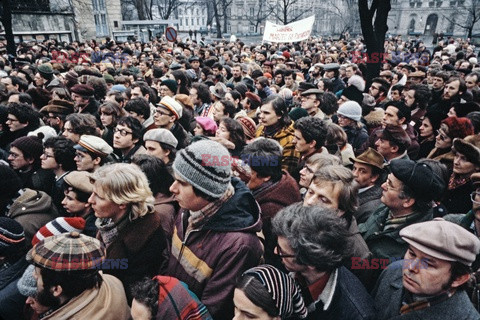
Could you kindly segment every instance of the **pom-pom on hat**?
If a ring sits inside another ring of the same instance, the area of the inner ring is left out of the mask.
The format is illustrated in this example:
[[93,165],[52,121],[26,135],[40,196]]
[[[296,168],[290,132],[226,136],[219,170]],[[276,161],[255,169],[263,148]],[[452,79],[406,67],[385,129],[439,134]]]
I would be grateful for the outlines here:
[[80,217],[58,217],[40,228],[34,236],[32,240],[32,245],[34,245],[48,237],[70,232],[75,231],[80,233],[85,227],[85,220]]

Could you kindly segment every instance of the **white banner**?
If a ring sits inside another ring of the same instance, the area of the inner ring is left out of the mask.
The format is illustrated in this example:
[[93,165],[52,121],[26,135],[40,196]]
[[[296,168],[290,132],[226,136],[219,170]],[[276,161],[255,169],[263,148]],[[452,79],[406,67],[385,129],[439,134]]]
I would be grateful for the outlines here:
[[265,30],[263,38],[263,41],[272,42],[298,42],[306,39],[310,36],[314,22],[315,16],[314,15],[305,19],[291,23],[287,25],[277,25],[267,21],[265,26]]

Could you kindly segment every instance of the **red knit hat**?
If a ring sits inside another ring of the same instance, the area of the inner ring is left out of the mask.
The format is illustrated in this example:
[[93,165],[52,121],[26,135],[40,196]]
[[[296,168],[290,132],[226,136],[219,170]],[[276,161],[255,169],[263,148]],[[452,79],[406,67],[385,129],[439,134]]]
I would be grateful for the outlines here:
[[474,134],[474,129],[470,119],[462,117],[448,117],[441,122],[448,126],[448,131],[447,135],[452,139],[457,138],[464,138],[467,136]]
[[35,235],[32,240],[32,245],[36,244],[40,241],[50,236],[59,235],[63,233],[69,233],[73,231],[80,232],[85,228],[85,220],[80,217],[60,217],[51,221],[39,229],[39,230]]

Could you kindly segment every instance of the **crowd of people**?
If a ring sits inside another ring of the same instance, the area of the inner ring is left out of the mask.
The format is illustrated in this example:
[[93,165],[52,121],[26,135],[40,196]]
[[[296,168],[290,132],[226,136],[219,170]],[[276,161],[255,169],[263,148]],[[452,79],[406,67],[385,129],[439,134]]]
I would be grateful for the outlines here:
[[419,38],[406,40],[399,36],[387,38],[379,77],[367,78],[369,57],[362,39],[315,38],[291,44],[246,45],[243,41],[210,43],[191,41],[168,43],[164,40],[117,42],[113,40],[65,43],[52,40],[18,43],[15,56],[0,56],[0,319],[339,319],[480,319],[480,146],[480,66],[474,46],[467,40],[449,38],[441,41],[430,51]]

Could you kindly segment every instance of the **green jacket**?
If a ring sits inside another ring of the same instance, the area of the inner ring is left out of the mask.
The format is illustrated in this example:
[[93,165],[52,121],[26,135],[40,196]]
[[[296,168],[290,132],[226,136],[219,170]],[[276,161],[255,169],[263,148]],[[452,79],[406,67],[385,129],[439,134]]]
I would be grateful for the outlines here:
[[365,223],[359,225],[359,229],[362,236],[365,240],[374,258],[387,259],[393,258],[389,263],[403,258],[408,247],[408,245],[399,235],[400,230],[409,225],[420,222],[428,221],[433,219],[433,214],[431,209],[426,213],[415,212],[404,219],[400,226],[395,228],[384,229],[389,213],[389,208],[383,205],[378,209],[369,217]]

